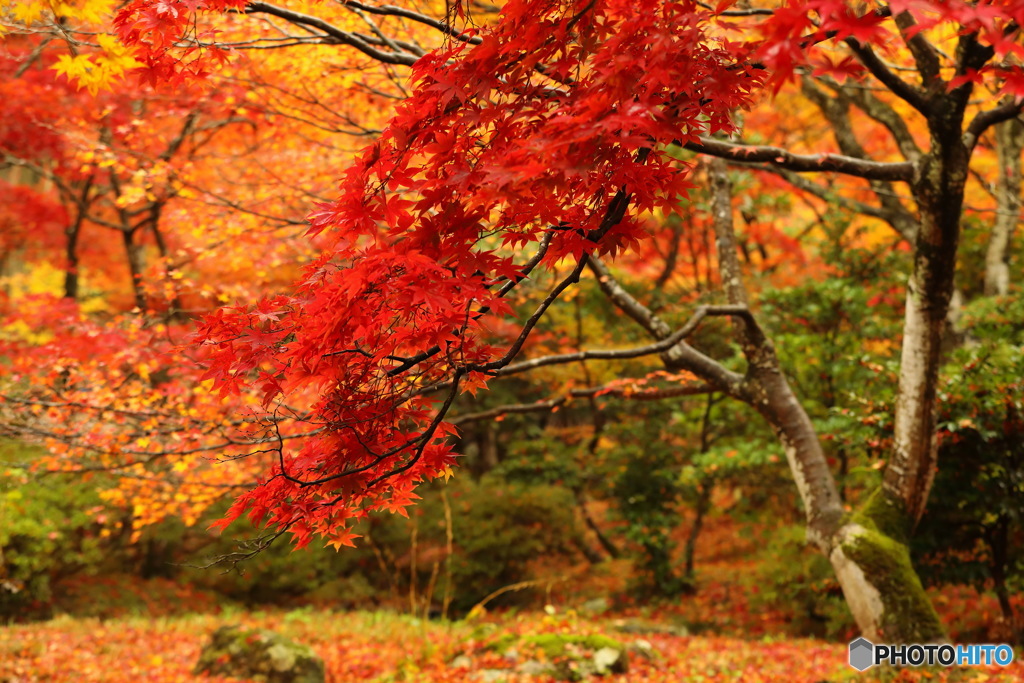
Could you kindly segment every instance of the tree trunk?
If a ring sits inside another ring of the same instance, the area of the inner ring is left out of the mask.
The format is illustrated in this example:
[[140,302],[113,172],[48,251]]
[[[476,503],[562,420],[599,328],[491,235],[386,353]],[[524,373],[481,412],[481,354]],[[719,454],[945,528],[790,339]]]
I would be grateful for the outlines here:
[[714,488],[714,480],[708,476],[700,482],[697,502],[695,508],[695,518],[688,534],[684,548],[684,579],[692,585],[694,581],[696,544],[703,527],[704,518],[710,509],[711,494]]
[[128,262],[135,304],[140,311],[146,311],[147,305],[142,279],[144,268],[142,245],[135,242],[135,230],[126,229],[122,231],[124,245]]
[[81,227],[81,213],[79,218],[65,229],[66,239],[66,266],[64,286],[64,298],[77,300],[79,295],[79,262],[77,245]]
[[1010,598],[1010,593],[1008,589],[1006,571],[1009,565],[1010,527],[1010,517],[1005,513],[1000,515],[995,524],[985,528],[985,540],[990,552],[989,572],[993,580],[993,589],[996,594],[1004,620],[1007,624],[1014,644],[1019,644],[1021,634],[1018,628],[1016,616]]
[[67,264],[65,273],[64,298],[77,300],[79,293],[80,276],[79,267],[78,244],[89,201],[89,195],[92,188],[93,178],[91,174],[85,181],[79,198],[74,220],[65,229],[66,243],[65,252]]
[[[618,548],[603,532],[590,513],[587,507],[587,499],[581,487],[573,490],[576,503],[581,516],[586,526],[594,535],[599,544],[609,558],[614,559],[619,558],[621,553]],[[586,555],[591,562],[602,562],[606,558],[600,554],[595,552],[593,560],[590,554]]]
[[[773,345],[746,304],[747,298],[737,254],[732,217],[731,190],[724,163],[717,159],[711,161],[709,173],[714,192],[714,221],[721,281],[730,306],[718,307],[717,315],[730,315],[737,323],[737,335],[748,366],[745,374],[735,373],[682,340],[662,355],[663,364],[672,371],[689,370],[716,390],[752,406],[766,419],[782,445],[803,504],[809,541],[829,558],[860,631],[875,641],[898,643],[938,641],[945,638],[941,624],[911,564],[907,536],[917,518],[909,516],[903,496],[889,494],[884,488],[874,492],[855,514],[846,514],[814,425],[783,374]],[[600,260],[594,259],[591,265],[606,296],[657,339],[669,337],[672,328],[620,286]],[[937,316],[940,332],[952,283],[951,266],[944,281],[934,267],[948,259],[921,259],[910,292],[934,292],[935,285],[949,285],[945,298],[926,297],[926,319],[933,327]],[[933,393],[937,375],[937,347],[929,346],[930,338],[919,330],[908,336],[912,350],[923,344],[930,361],[924,364],[923,377]],[[910,426],[934,423],[934,405],[917,402],[921,410],[904,415]],[[928,491],[919,479],[905,478],[914,484],[922,505]],[[957,223],[956,217],[933,226],[944,230]],[[934,239],[934,231],[923,230],[925,240]],[[914,385],[901,383],[901,393]],[[913,289],[914,282],[923,282],[923,288]]]
[[989,296],[1006,295],[1009,289],[1010,279],[1009,261],[1012,235],[1020,219],[1022,174],[1021,169],[1021,155],[1024,148],[1024,123],[1014,119],[998,124],[994,129],[999,168],[999,179],[995,191],[997,202],[997,212],[986,255],[984,293]]
[[936,398],[941,360],[942,341],[953,290],[964,187],[967,176],[969,152],[960,140],[960,124],[957,118],[950,130],[943,132],[939,122],[933,123],[933,151],[923,159],[913,190],[919,209],[921,222],[914,250],[913,270],[907,285],[906,304],[898,389],[895,408],[893,451],[884,475],[883,488],[892,499],[902,501],[907,517],[909,534],[923,513],[937,465],[936,422]]
[[[714,477],[704,474],[698,483],[698,495],[695,507],[695,517],[684,547],[684,579],[692,586],[694,582],[694,575],[696,544],[703,527],[704,519],[711,506],[711,498],[715,483]],[[700,441],[700,453],[705,454],[709,452],[713,442],[713,438],[711,421],[712,411],[716,401],[714,393],[708,393],[701,424]]]
[[[911,563],[906,531],[910,526],[900,501],[889,499],[881,489],[875,491],[854,514],[845,514],[819,438],[809,417],[779,369],[770,367],[765,358],[765,367],[756,377],[761,400],[757,407],[776,433],[783,447],[804,506],[808,539],[830,560],[849,608],[862,635],[876,642],[908,643],[935,642],[944,638],[944,629]],[[777,363],[772,352],[771,361]]]
[[874,642],[899,643],[925,643],[945,640],[944,629],[912,565],[906,535],[902,530],[909,527],[907,517],[902,511],[902,501],[890,498],[883,488],[874,491],[855,513],[846,517],[832,539],[833,546],[829,558],[848,604],[863,635]]
[[[749,313],[744,319],[741,343],[749,365],[741,397],[762,413],[780,440],[804,506],[809,541],[829,558],[852,614],[862,634],[877,642],[931,642],[944,639],[944,630],[912,566],[907,541],[907,532],[911,527],[901,498],[893,498],[877,490],[853,516],[844,514],[841,499],[813,424],[782,371],[774,347]],[[731,189],[724,162],[716,159],[711,166],[720,272],[730,304],[746,304],[736,251],[731,205]],[[936,311],[941,322],[945,317],[945,306]]]
[[164,275],[165,284],[172,293],[169,312],[171,318],[185,319],[178,284],[171,275],[169,271],[171,263],[169,249],[160,226],[163,204],[163,200],[153,202],[150,209],[150,225],[154,238]]

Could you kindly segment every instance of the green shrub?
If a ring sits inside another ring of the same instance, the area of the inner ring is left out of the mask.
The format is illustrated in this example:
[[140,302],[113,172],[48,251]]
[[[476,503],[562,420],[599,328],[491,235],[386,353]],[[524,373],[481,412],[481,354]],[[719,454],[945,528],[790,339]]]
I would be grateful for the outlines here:
[[682,520],[678,505],[681,494],[679,468],[669,450],[653,445],[622,444],[617,454],[625,459],[624,467],[615,481],[614,491],[619,513],[626,523],[626,537],[640,548],[638,563],[638,577],[633,587],[635,593],[644,597],[671,597],[690,590],[692,586],[679,574],[674,557],[675,544],[671,536]]
[[758,589],[753,600],[753,606],[779,611],[787,616],[789,635],[835,639],[852,634],[853,622],[828,559],[808,545],[805,540],[805,529],[801,525],[781,528],[768,543],[759,557],[753,579]]
[[[56,581],[79,572],[97,572],[110,553],[112,541],[103,539],[100,533],[102,525],[96,520],[105,508],[96,491],[95,482],[64,476],[32,477],[20,464],[37,456],[35,452],[11,443],[0,444],[0,578],[0,620],[22,619],[49,615],[51,609],[52,589]],[[20,463],[13,467],[7,463]]]
[[362,590],[359,601],[324,588],[341,577],[348,579],[371,566],[372,555],[366,547],[346,548],[339,552],[315,542],[297,551],[287,537],[282,537],[252,557],[235,563],[229,558],[253,549],[254,540],[266,535],[265,531],[251,527],[244,518],[230,526],[220,535],[208,530],[208,526],[221,516],[228,501],[209,510],[195,526],[187,528],[178,519],[171,519],[144,531],[140,544],[154,549],[163,565],[170,568],[177,579],[250,606],[262,604],[291,604],[302,597],[354,606],[368,605]]
[[[456,478],[446,487],[452,530],[452,557],[448,559],[446,515],[439,486],[424,489],[424,501],[410,509],[412,519],[382,514],[360,524],[358,546],[337,551],[313,545],[297,552],[285,537],[237,565],[216,560],[252,549],[251,541],[264,533],[240,521],[219,535],[207,530],[228,503],[214,507],[192,528],[173,518],[147,528],[134,543],[129,543],[126,514],[105,506],[97,491],[101,478],[78,475],[32,478],[23,466],[39,454],[19,446],[0,444],[0,585],[0,620],[50,615],[55,596],[66,598],[63,609],[82,610],[94,602],[103,614],[146,610],[146,599],[103,594],[108,581],[89,581],[86,577],[136,577],[145,585],[189,584],[205,596],[209,591],[245,604],[320,602],[355,608],[389,603],[405,610],[413,581],[422,602],[417,609],[441,606],[447,588],[452,614],[468,609],[497,589],[532,578],[538,560],[574,559],[580,532],[576,525],[572,492],[559,486],[510,483],[492,475],[477,483],[467,476]],[[504,594],[494,604],[512,604],[531,598],[529,591]],[[66,590],[54,590],[64,581]],[[194,602],[201,608],[209,601]],[[412,538],[416,534],[415,557]]]
[[[527,486],[508,482],[496,477],[485,477],[480,483],[462,480],[450,487],[452,526],[455,554],[452,561],[453,607],[457,611],[468,609],[494,591],[511,584],[534,578],[529,567],[538,559],[551,559],[558,556],[575,557],[576,552],[573,540],[580,532],[576,525],[573,494],[565,488],[551,485]],[[444,541],[443,508],[438,497],[432,497],[423,508],[425,518],[419,525],[431,530],[434,544]],[[496,604],[514,604],[528,599],[529,595],[518,591],[502,594]],[[439,583],[435,596],[439,596],[443,586]]]

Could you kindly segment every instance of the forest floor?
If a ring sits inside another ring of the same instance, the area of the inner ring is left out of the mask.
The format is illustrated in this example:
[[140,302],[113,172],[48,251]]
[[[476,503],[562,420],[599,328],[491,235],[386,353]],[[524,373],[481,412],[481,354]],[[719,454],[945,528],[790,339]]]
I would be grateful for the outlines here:
[[[474,622],[436,622],[380,612],[333,612],[311,608],[278,613],[245,612],[153,618],[132,617],[105,621],[64,617],[41,623],[0,628],[0,680],[7,683],[52,682],[56,683],[225,681],[236,680],[192,675],[192,670],[211,631],[228,622],[271,629],[310,646],[324,659],[330,680],[336,683],[417,681],[438,683],[501,680],[517,683],[549,681],[546,677],[510,673],[497,679],[486,674],[508,666],[503,655],[484,646],[507,634],[567,633],[580,634],[604,633],[627,642],[638,637],[621,633],[616,619],[584,619],[574,614],[524,613],[485,618]],[[631,656],[628,672],[608,679],[625,682],[652,683],[731,681],[779,681],[795,683],[818,681],[974,681],[1004,682],[1024,680],[1024,666],[1018,661],[1008,667],[874,672],[858,675],[846,665],[847,646],[818,640],[764,637],[756,640],[719,636],[650,633],[641,635],[658,654],[652,659]]]
[[[1024,653],[1017,651],[1017,660],[1010,666],[872,671],[859,675],[847,665],[847,642],[853,633],[839,629],[828,638],[793,638],[793,610],[771,609],[759,595],[765,588],[754,559],[763,540],[755,533],[740,534],[725,517],[709,521],[710,528],[702,538],[697,594],[655,604],[618,598],[593,609],[594,595],[624,595],[623,566],[609,561],[570,581],[553,581],[532,608],[480,611],[465,620],[446,621],[411,617],[397,610],[349,611],[318,605],[259,611],[213,602],[210,595],[166,581],[111,577],[82,578],[63,608],[77,616],[63,615],[48,621],[0,627],[0,683],[106,683],[240,680],[193,675],[192,671],[213,630],[230,623],[269,629],[310,646],[324,660],[331,683],[472,682],[542,683],[550,678],[508,672],[510,665],[503,650],[493,645],[509,638],[541,634],[606,635],[630,646],[644,640],[656,654],[650,658],[630,655],[629,672],[605,679],[625,683],[676,683],[726,681],[803,683],[869,681],[1024,681]],[[954,642],[991,642],[1000,640],[990,627],[999,620],[995,599],[966,588],[946,587],[931,594]]]

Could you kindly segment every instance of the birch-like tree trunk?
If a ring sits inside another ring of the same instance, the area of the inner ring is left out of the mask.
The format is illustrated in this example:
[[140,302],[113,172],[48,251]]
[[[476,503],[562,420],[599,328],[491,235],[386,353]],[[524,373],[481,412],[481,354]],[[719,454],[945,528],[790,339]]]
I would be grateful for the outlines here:
[[1022,206],[1021,197],[1022,172],[1021,167],[1021,156],[1024,149],[1024,124],[1016,118],[999,124],[994,129],[999,169],[998,183],[995,189],[997,204],[997,213],[986,251],[984,293],[989,296],[1008,294],[1010,281],[1010,248],[1013,234],[1019,221]]
[[[770,340],[761,333],[754,322],[746,324],[742,343],[749,365],[747,378],[754,405],[777,434],[804,504],[809,541],[829,558],[853,615],[862,633],[871,639],[904,642],[925,642],[943,638],[943,628],[910,562],[900,503],[889,499],[883,491],[875,492],[857,515],[846,515],[818,435],[811,421],[785,377]],[[729,303],[747,305],[736,252],[730,186],[724,162],[718,158],[711,162],[711,170],[719,268]]]

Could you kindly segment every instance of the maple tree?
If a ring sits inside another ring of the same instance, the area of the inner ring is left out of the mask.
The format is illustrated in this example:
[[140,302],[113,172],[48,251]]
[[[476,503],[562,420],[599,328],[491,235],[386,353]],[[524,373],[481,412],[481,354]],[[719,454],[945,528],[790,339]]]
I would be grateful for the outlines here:
[[[208,394],[189,350],[180,346],[192,329],[188,319],[221,303],[286,286],[318,247],[301,237],[307,207],[333,185],[336,160],[379,124],[378,105],[402,94],[390,74],[360,73],[348,58],[311,60],[287,51],[261,54],[200,84],[181,83],[173,90],[157,91],[124,73],[141,65],[110,31],[114,6],[102,1],[74,4],[20,3],[3,5],[2,93],[12,114],[0,126],[0,189],[4,194],[0,262],[4,267],[0,351],[8,363],[4,377],[3,432],[27,438],[48,439],[54,454],[38,463],[45,469],[82,472],[111,471],[121,476],[121,490],[107,493],[132,510],[136,528],[174,513],[191,522],[217,498],[255,476],[240,463],[234,468],[213,466],[264,442],[264,433],[237,434],[238,416],[259,408],[258,400],[229,402]],[[316,88],[308,80],[328,68],[343,75]],[[311,150],[290,145],[292,136],[311,141]],[[286,438],[299,438],[302,431],[283,426]],[[271,77],[281,73],[293,74],[291,81]],[[230,38],[230,25],[218,34]],[[252,253],[262,254],[255,268]]]
[[[404,511],[418,482],[448,475],[456,457],[449,440],[455,428],[444,419],[460,393],[479,389],[492,379],[559,364],[658,356],[670,375],[667,387],[648,390],[666,397],[717,391],[750,405],[764,417],[783,445],[807,515],[809,538],[830,559],[861,631],[870,637],[923,642],[942,636],[942,629],[910,565],[906,539],[925,507],[935,468],[936,386],[953,285],[964,195],[974,151],[987,130],[999,125],[1003,198],[1020,193],[1011,121],[1021,112],[1017,3],[876,3],[859,11],[834,0],[755,7],[660,1],[643,10],[617,0],[565,3],[537,0],[508,2],[493,27],[455,29],[464,9],[442,20],[405,8],[346,2],[346,10],[425,26],[446,42],[432,53],[372,22],[370,33],[324,19],[316,3],[289,9],[261,2],[136,0],[121,9],[115,26],[149,84],[182,87],[215,72],[231,42],[199,28],[206,13],[229,12],[235,30],[245,31],[253,17],[271,17],[299,30],[274,41],[347,46],[370,60],[410,67],[413,88],[379,136],[345,173],[336,200],[322,203],[310,216],[311,238],[323,254],[306,267],[292,294],[271,296],[250,307],[222,309],[202,320],[198,338],[208,380],[229,400],[258,394],[274,462],[256,487],[240,497],[224,523],[243,515],[294,534],[301,545],[320,534],[334,547],[353,543],[352,523],[374,510]],[[769,168],[816,197],[832,195],[796,174],[828,172],[861,180],[849,193],[864,213],[888,220],[911,246],[913,263],[906,299],[893,445],[882,486],[854,515],[846,515],[816,429],[789,384],[751,305],[737,253],[732,194],[725,162]],[[604,260],[644,249],[649,219],[679,212],[695,164],[680,159],[682,149],[712,158],[702,171],[714,194],[711,221],[724,303],[699,307],[688,322],[674,327],[622,286]],[[633,348],[576,351],[516,361],[542,316],[589,268],[607,297],[656,341]],[[751,106],[760,89],[781,90],[790,79],[807,76],[803,91],[826,113],[841,152],[743,144],[736,112]],[[739,373],[687,343],[703,321],[729,317],[747,365]],[[555,279],[519,326],[493,333],[512,312],[508,297],[547,272]],[[1006,289],[1009,220],[991,242],[991,292]],[[848,111],[853,107],[892,141],[869,152],[858,144]],[[311,428],[294,449],[278,418],[283,413]],[[911,202],[892,203],[895,184],[905,184]],[[576,396],[624,392],[623,387],[592,387]],[[248,44],[273,39],[261,33]]]

